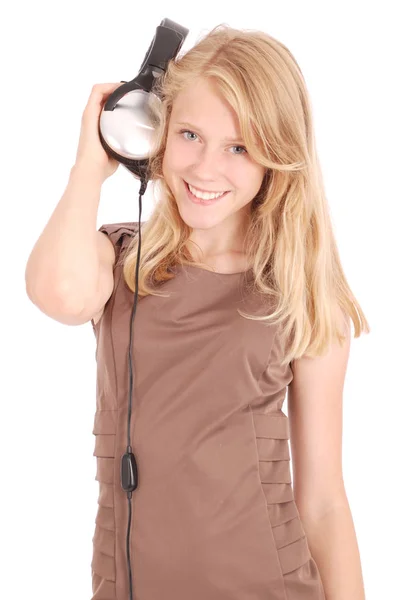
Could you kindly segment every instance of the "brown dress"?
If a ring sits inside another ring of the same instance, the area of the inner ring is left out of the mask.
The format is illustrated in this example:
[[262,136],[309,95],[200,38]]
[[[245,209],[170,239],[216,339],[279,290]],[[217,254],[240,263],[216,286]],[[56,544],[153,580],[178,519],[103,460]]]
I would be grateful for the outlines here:
[[[219,274],[192,266],[176,266],[174,278],[160,285],[159,291],[171,293],[169,297],[147,296],[139,300],[134,322],[133,347],[134,386],[131,422],[131,442],[138,466],[139,486],[133,493],[130,549],[134,600],[325,600],[325,595],[317,566],[311,555],[294,497],[291,483],[288,416],[281,410],[287,387],[293,376],[291,366],[279,367],[283,350],[277,326],[243,318],[237,311],[238,307],[248,314],[267,314],[266,300],[244,289],[252,273]],[[99,229],[109,236],[115,248],[114,289],[98,324],[91,323],[96,337],[97,382],[94,428],[99,496],[93,541],[92,580],[93,600],[129,600],[129,585],[126,552],[128,501],[120,483],[120,460],[126,449],[129,378],[128,357],[131,312],[134,295],[124,281],[121,265],[116,264],[138,229],[137,223],[106,224]]]

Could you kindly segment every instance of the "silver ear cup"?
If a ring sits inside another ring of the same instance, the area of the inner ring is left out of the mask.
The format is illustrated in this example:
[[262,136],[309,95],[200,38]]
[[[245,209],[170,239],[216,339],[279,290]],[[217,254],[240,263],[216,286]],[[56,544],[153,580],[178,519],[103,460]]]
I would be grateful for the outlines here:
[[99,124],[100,131],[106,144],[117,154],[128,159],[137,160],[146,160],[149,156],[154,143],[157,121],[153,106],[161,101],[154,93],[137,89],[129,92],[120,99],[113,110],[103,110],[100,115]]

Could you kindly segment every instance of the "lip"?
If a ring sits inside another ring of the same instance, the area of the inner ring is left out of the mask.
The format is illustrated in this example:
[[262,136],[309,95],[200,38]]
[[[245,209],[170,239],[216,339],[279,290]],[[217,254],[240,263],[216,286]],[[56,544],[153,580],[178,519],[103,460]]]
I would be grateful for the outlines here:
[[191,193],[189,189],[188,184],[185,180],[183,180],[186,190],[188,198],[194,203],[200,205],[210,205],[215,203],[222,199],[228,195],[229,191],[227,191],[221,196],[217,198],[208,200],[203,200],[199,198],[198,198]]
[[[204,188],[199,188],[196,186],[192,184],[189,184],[190,185],[195,188],[200,192],[211,193],[215,193],[215,191],[210,191],[202,189]],[[184,182],[188,184],[188,183],[190,183],[184,180]],[[227,190],[226,191],[227,193]]]

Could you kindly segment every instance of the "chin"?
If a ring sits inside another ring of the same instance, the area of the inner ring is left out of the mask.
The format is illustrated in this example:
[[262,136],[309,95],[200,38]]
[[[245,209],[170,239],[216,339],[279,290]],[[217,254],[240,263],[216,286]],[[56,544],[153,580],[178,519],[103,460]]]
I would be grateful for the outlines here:
[[217,226],[225,220],[220,215],[214,214],[210,212],[205,211],[205,214],[196,214],[191,210],[181,208],[178,203],[178,208],[182,219],[186,224],[189,228],[196,229],[206,230]]

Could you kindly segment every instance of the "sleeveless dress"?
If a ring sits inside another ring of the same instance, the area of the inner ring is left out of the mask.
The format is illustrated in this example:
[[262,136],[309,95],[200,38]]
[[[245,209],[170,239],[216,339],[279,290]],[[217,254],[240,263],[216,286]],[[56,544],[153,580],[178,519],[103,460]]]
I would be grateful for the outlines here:
[[[158,289],[170,297],[147,296],[139,299],[133,329],[133,357],[134,385],[131,421],[131,443],[137,461],[139,486],[132,494],[130,552],[134,600],[325,600],[320,573],[311,554],[293,494],[290,469],[289,422],[282,409],[287,387],[293,376],[291,365],[280,366],[283,349],[277,326],[243,318],[237,308],[248,314],[268,314],[267,298],[245,290],[251,273],[218,274],[198,267],[177,265],[174,278],[161,284]],[[94,424],[96,470],[99,492],[93,541],[92,578],[93,600],[130,600],[126,548],[128,501],[120,483],[120,460],[126,449],[129,378],[128,355],[131,313],[134,295],[125,282],[119,261],[139,226],[130,222],[104,225],[99,230],[110,237],[115,249],[114,288],[99,322],[92,325],[96,340],[97,379]]]

